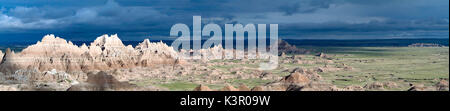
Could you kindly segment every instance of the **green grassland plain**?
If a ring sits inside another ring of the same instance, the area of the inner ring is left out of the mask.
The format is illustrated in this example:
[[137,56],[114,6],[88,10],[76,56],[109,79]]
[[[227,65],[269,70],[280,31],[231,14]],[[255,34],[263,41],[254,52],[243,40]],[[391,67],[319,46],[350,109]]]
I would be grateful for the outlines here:
[[[449,80],[449,47],[298,47],[301,48],[314,50],[314,52],[323,52],[328,55],[332,56],[334,63],[328,64],[329,65],[335,65],[344,64],[353,67],[353,70],[342,70],[334,72],[319,72],[325,82],[330,82],[338,87],[343,87],[352,85],[363,86],[375,82],[392,82],[396,83],[397,87],[391,88],[386,87],[382,90],[393,91],[405,91],[410,88],[409,84],[420,84],[426,86],[432,86],[441,80]],[[149,79],[145,82],[136,82],[141,85],[151,84],[167,88],[170,90],[191,90],[198,85],[186,80],[181,80],[161,82]],[[221,70],[226,74],[234,74],[228,71],[234,67],[240,67],[248,69],[257,69],[258,65],[256,64],[248,64],[248,62],[242,62],[230,60],[215,60],[209,62],[234,62],[239,64],[211,66],[208,68]],[[242,79],[234,78],[232,79],[226,80],[227,83],[236,87],[242,84],[252,87],[265,84],[272,81],[257,78],[249,79]],[[284,63],[277,69],[269,71],[270,73],[279,75],[280,76],[286,76],[290,73],[282,71],[288,68],[294,68],[298,67],[305,68],[311,68],[325,65],[323,64],[300,64]],[[221,88],[226,84],[204,84],[213,89],[219,89]],[[313,60],[315,53],[303,55],[303,60]],[[252,70],[245,70],[244,73],[250,73]]]

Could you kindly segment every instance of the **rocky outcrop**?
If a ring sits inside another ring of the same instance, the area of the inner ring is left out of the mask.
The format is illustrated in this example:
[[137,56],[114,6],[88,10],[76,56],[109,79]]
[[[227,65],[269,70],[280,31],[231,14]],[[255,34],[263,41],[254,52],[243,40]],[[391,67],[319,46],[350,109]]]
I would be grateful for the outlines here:
[[431,91],[436,90],[434,88],[425,86],[423,84],[419,84],[415,85],[414,84],[410,84],[411,87],[406,91]]
[[[220,91],[251,91],[251,89],[250,89],[246,86],[243,84],[241,85],[237,88],[236,88],[231,85],[228,84],[226,85],[221,89],[217,90]],[[193,91],[215,91],[211,89],[207,86],[203,85],[200,85],[196,87],[196,89],[195,87]]]
[[309,78],[306,75],[302,74],[298,73],[300,72],[297,72],[293,73],[291,75],[287,76],[283,79],[282,78],[282,82],[290,83],[301,84],[306,84],[310,82]]
[[255,86],[255,87],[250,90],[252,91],[264,91],[264,88],[261,86]]
[[292,84],[288,87],[286,91],[342,91],[344,90],[340,89],[333,85],[329,83],[316,81],[312,81],[314,82],[311,82],[305,85]]
[[[249,59],[260,58],[267,59],[271,56],[276,56],[269,53],[259,53],[257,49],[256,48],[256,53],[243,50],[231,49],[225,49],[220,45],[215,45],[215,46],[207,48],[203,48],[198,50],[187,50],[181,49],[179,53],[180,56],[190,56],[187,58],[193,58],[200,59],[204,61],[220,59],[226,58],[229,59]],[[312,52],[309,50],[297,48],[296,46],[292,45],[291,45],[285,41],[281,40],[278,40],[278,50],[279,54],[277,55],[286,54],[304,54]],[[270,47],[267,47],[267,50],[270,50]],[[242,56],[236,56],[238,55],[244,55]]]
[[12,74],[5,74],[0,72],[0,84],[8,84],[12,85],[17,84],[21,84],[25,85],[32,86],[25,89],[23,88],[18,88],[21,90],[30,90],[51,91],[63,91],[70,87],[71,85],[78,84],[80,80],[81,81],[85,80],[85,74],[81,73],[77,73],[69,74],[62,71],[52,70],[50,71],[40,72],[36,69],[21,69],[16,71]]
[[228,84],[229,85],[227,85],[223,88],[219,90],[221,91],[238,91],[240,90],[236,88]]
[[4,55],[2,51],[0,49],[0,63],[1,63]]
[[[147,39],[134,48],[131,45],[125,46],[117,35],[102,35],[92,42],[89,46],[85,44],[78,46],[59,37],[52,35],[45,35],[42,40],[33,45],[29,46],[18,53],[7,49],[4,54],[0,52],[1,59],[0,62],[0,81],[3,84],[25,84],[32,86],[30,90],[67,90],[70,86],[72,90],[155,90],[155,88],[149,87],[138,87],[121,82],[117,82],[115,78],[102,74],[95,76],[88,77],[86,73],[90,72],[107,71],[115,69],[125,69],[143,67],[151,67],[157,65],[171,65],[181,63],[179,58],[174,58],[178,55],[172,48],[161,42],[156,43],[152,43]],[[23,88],[19,88],[21,91]]]
[[[272,82],[258,88],[258,90],[271,91],[301,91],[306,86],[307,86],[312,83],[315,82],[319,81],[320,77],[321,76],[314,72],[310,72],[306,70],[300,69],[294,69],[291,73],[290,75],[286,76],[280,80]],[[254,87],[252,90],[255,89]]]
[[316,56],[322,58],[327,59],[331,59],[331,56],[328,55],[322,52],[317,54],[316,55]]
[[365,85],[364,88],[368,90],[385,90],[385,88],[389,89],[396,88],[398,87],[397,83],[389,81],[385,82],[376,82],[370,83]]
[[328,82],[322,80],[321,75],[317,74],[317,70],[312,69],[296,68],[289,71],[291,74],[287,76],[286,76],[280,80],[268,83],[262,86],[257,86],[252,89],[252,91],[362,91],[366,89],[360,86],[350,86],[342,88],[339,88],[332,84]]
[[214,91],[207,86],[203,85],[200,85],[196,87],[196,89],[195,87],[193,91]]
[[250,91],[252,89],[249,89],[246,85],[242,84],[238,87],[239,91]]
[[175,60],[174,58],[177,54],[172,48],[161,42],[157,43],[150,43],[148,39],[134,48],[131,45],[127,46],[124,45],[117,35],[110,35],[112,36],[104,35],[99,37],[88,46],[84,43],[81,47],[75,45],[71,42],[55,36],[53,35],[46,35],[42,40],[26,48],[21,53],[14,53],[13,51],[7,50],[0,65],[0,71],[6,73],[11,73],[20,69],[35,68],[40,71],[48,71],[54,69],[68,72],[81,71],[87,72],[93,70],[105,70],[121,68],[143,67],[147,67],[159,64],[173,64]]
[[366,84],[364,87],[364,88],[372,90],[383,90],[384,88],[384,84],[380,82],[374,82],[372,83]]
[[438,91],[448,91],[449,89],[449,82],[445,80],[443,80],[439,81],[439,82],[435,84],[435,88],[436,87]]
[[[305,76],[309,79],[315,81],[321,80],[321,77],[318,73],[317,75],[317,70],[311,69],[299,68],[295,68],[290,71],[291,75],[292,76],[286,76],[289,77],[293,76],[296,74],[301,74]],[[294,75],[292,75],[293,73]]]
[[0,84],[0,91],[32,91],[29,89],[31,89],[29,85],[23,84],[5,84],[7,85],[3,84]]
[[278,40],[278,49],[280,56],[282,53],[289,54],[307,54],[311,52],[310,50],[309,50],[298,48],[294,45],[292,45],[287,42],[283,40]]

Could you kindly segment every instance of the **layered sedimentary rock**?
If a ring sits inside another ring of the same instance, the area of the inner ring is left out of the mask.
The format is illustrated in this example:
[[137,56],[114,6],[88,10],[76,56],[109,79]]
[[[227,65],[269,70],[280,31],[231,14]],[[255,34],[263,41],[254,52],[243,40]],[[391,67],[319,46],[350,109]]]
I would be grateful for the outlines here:
[[226,86],[219,90],[222,91],[238,91],[240,90],[236,88],[228,84]]
[[6,85],[4,84],[0,84],[0,91],[32,91],[29,85],[23,84],[15,84],[9,85],[11,84]]
[[207,86],[203,85],[200,85],[196,87],[196,89],[195,87],[193,91],[214,91],[212,90]]
[[361,89],[357,89],[357,87],[338,88],[334,85],[333,84],[322,81],[321,76],[317,74],[317,72],[311,69],[307,69],[297,68],[290,71],[291,74],[281,79],[267,84],[262,86],[257,86],[252,89],[252,91],[347,91],[362,90],[362,87]]
[[442,80],[440,81],[436,84],[435,85],[438,91],[448,91],[449,89],[449,82],[445,80]]
[[88,46],[84,44],[80,46],[75,45],[71,42],[55,36],[53,35],[46,35],[43,39],[35,44],[25,48],[22,52],[18,53],[8,50],[5,53],[0,66],[0,71],[6,73],[12,73],[20,69],[36,69],[40,71],[47,71],[55,69],[69,72],[80,71],[103,70],[115,69],[119,68],[146,67],[159,64],[173,64],[175,61],[174,57],[178,55],[172,48],[161,42],[157,43],[150,43],[149,40],[145,40],[134,48],[131,45],[127,46],[124,45],[117,35],[110,35],[112,36],[104,35],[99,37]]
[[[248,51],[239,50],[233,49],[227,49],[223,48],[221,45],[217,45],[209,48],[205,48],[197,50],[189,50],[189,51],[182,49],[179,54],[188,58],[200,59],[206,61],[210,60],[225,59],[249,59],[248,55],[249,56],[253,56],[253,59],[258,58],[260,55],[262,59],[263,58],[269,58],[267,57],[271,54],[265,53],[258,54],[260,53],[253,54],[249,54]],[[241,54],[243,55],[238,55]]]
[[2,51],[0,49],[0,64],[2,61],[2,59],[4,55]]

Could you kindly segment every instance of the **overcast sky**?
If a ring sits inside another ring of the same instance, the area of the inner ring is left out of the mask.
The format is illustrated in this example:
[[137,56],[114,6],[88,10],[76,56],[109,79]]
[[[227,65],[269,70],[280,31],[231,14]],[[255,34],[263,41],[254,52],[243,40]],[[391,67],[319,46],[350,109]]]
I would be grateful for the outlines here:
[[238,23],[245,24],[251,23],[258,24],[279,24],[279,34],[281,38],[304,39],[370,39],[393,38],[449,38],[449,0],[0,0],[0,41],[38,41],[43,35],[52,33],[70,40],[79,40],[90,41],[103,34],[117,34],[124,40],[142,40],[149,37],[151,40],[168,39],[171,26],[177,23],[192,24],[192,16],[197,15],[202,16],[203,24],[214,23],[222,26],[227,23],[234,24]]

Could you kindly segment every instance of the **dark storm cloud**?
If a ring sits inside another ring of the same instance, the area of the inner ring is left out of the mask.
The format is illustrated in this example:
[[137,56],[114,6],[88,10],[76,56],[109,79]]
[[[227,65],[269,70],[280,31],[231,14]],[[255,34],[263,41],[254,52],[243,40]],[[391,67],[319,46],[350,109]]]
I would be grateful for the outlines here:
[[297,13],[311,13],[316,11],[320,9],[329,8],[332,2],[331,0],[321,0],[323,1],[315,0],[310,0],[308,1],[298,1],[292,4],[286,4],[280,7],[280,9],[286,13],[286,15],[291,15]]
[[105,33],[117,33],[125,40],[140,40],[149,36],[167,38],[171,25],[178,23],[192,24],[192,16],[201,15],[204,23],[216,23],[222,25],[226,23],[252,23],[279,24],[280,37],[293,38],[337,38],[344,34],[348,38],[362,38],[366,37],[383,38],[394,36],[405,36],[409,37],[431,35],[448,38],[448,21],[449,5],[448,0],[275,0],[160,0],[31,0],[0,0],[0,35],[4,38],[9,35],[24,36],[34,36],[52,33],[76,40],[90,39]]

